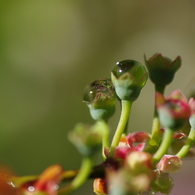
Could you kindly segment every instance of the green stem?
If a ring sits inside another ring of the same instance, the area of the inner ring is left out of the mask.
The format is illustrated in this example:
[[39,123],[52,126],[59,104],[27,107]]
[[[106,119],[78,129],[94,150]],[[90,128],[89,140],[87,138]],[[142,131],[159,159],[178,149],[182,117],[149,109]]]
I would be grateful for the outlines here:
[[195,129],[191,128],[191,129],[186,142],[185,144],[176,155],[177,156],[181,158],[185,157],[186,155],[189,151],[195,142]]
[[167,128],[165,131],[163,138],[163,139],[160,146],[156,152],[153,156],[153,163],[154,165],[159,162],[163,155],[166,153],[170,146],[172,142],[173,138],[174,131],[170,129]]
[[106,121],[102,120],[99,120],[98,123],[103,127],[101,127],[104,131],[104,133],[102,143],[102,156],[104,160],[107,158],[105,155],[104,149],[107,148],[109,148],[109,135],[110,131]]
[[89,157],[84,157],[82,163],[81,168],[79,172],[73,180],[69,185],[64,187],[65,188],[61,188],[58,192],[60,194],[68,194],[72,192],[78,188],[83,184],[84,184],[84,183],[89,176],[91,172],[93,163],[92,164],[92,159]]
[[151,141],[154,141],[150,143],[152,144],[150,145],[155,145],[155,146],[159,144],[155,142],[157,142],[158,134],[159,136],[160,122],[158,116],[155,116],[153,119],[152,130]]
[[165,89],[166,86],[159,85],[155,85],[155,91],[161,93],[163,96]]
[[[160,122],[159,120],[157,111],[156,107],[156,103],[155,101],[154,116],[152,128],[152,139],[156,137],[155,135],[158,133],[160,126]],[[160,92],[158,93],[164,94],[165,86],[163,86],[155,85],[155,92]]]
[[113,153],[115,148],[118,146],[121,136],[122,135],[124,131],[129,118],[130,113],[131,109],[132,103],[131,101],[123,100],[120,102],[122,103],[121,114],[119,122],[112,141],[111,143],[110,152],[111,155]]
[[[159,135],[160,123],[157,110],[156,107],[156,99],[155,101],[154,110],[154,114],[153,121],[152,125],[151,138],[149,142],[149,144],[145,150],[146,151],[152,153],[154,153],[157,149],[158,146],[161,139],[159,139]],[[155,92],[160,92],[158,93],[164,94],[165,86],[155,85]]]

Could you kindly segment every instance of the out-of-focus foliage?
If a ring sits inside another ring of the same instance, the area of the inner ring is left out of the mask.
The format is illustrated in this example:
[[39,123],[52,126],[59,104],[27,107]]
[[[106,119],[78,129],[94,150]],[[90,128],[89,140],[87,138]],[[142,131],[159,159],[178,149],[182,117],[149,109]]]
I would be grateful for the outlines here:
[[[178,72],[172,85],[167,89],[167,93],[176,88],[180,89],[188,94],[195,84],[191,82],[195,76],[194,54],[195,48],[195,27],[194,23],[195,15],[195,2],[178,0],[168,1],[149,0],[131,1],[119,1],[115,0],[109,1],[100,0],[96,1],[85,0],[81,1],[77,0],[70,1],[62,0],[35,0],[31,1],[21,0],[0,0],[0,7],[0,132],[1,137],[0,162],[8,164],[20,175],[41,173],[47,166],[56,163],[61,163],[64,168],[78,168],[80,161],[80,157],[77,152],[67,139],[67,133],[78,122],[93,122],[89,115],[88,110],[82,102],[82,90],[86,84],[100,77],[107,78],[112,67],[117,61],[131,59],[144,62],[143,55],[149,56],[154,53],[159,52],[174,58],[181,54],[183,65]],[[133,107],[130,128],[139,131],[149,128],[151,124],[152,112],[151,105],[153,98],[152,94],[153,88],[149,81]],[[179,195],[184,193],[183,189],[188,189],[188,195],[195,186],[189,181],[193,181],[195,169],[190,170],[190,162],[186,162],[188,169],[184,167],[185,173],[181,172],[179,177],[176,173],[176,184],[179,188],[172,192]],[[110,126],[115,128],[115,118],[110,121]],[[189,180],[184,180],[185,174],[188,176]],[[138,113],[140,117],[136,117]]]

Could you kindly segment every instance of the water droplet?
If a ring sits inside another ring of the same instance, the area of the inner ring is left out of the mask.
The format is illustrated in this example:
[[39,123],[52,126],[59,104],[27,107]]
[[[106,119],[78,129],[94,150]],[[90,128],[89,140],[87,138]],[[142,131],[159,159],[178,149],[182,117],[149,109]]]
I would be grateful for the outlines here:
[[114,75],[118,78],[123,74],[126,72],[128,72],[139,62],[137,62],[133,60],[122,60],[124,61],[117,62],[115,67],[114,67],[112,71]]
[[115,96],[115,92],[114,87],[112,83],[109,79],[100,79],[102,80],[97,80],[93,82],[86,87],[83,92],[83,101],[87,103],[92,103],[98,93],[102,93],[110,98],[113,98]]
[[36,190],[35,189],[34,186],[29,186],[28,189],[28,191],[32,192]]

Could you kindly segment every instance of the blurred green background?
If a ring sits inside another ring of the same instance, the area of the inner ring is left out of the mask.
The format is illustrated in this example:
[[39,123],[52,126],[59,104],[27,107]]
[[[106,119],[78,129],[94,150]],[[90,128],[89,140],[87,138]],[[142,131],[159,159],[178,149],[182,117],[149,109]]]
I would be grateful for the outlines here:
[[[67,139],[67,134],[78,122],[93,123],[89,115],[87,107],[82,102],[82,90],[90,82],[96,79],[110,77],[110,71],[117,61],[128,59],[133,59],[144,63],[143,57],[144,53],[148,58],[157,51],[173,59],[178,55],[182,55],[183,65],[176,75],[173,83],[166,89],[166,95],[175,89],[181,89],[187,96],[195,85],[195,1],[191,0],[124,0],[120,1],[114,0],[107,1],[103,0],[94,1],[88,0],[6,0],[0,0],[0,122],[1,134],[0,138],[1,144],[0,150],[1,158],[0,162],[8,164],[18,175],[40,174],[47,166],[57,163],[62,164],[65,169],[75,169],[79,168],[81,157]],[[149,80],[139,98],[133,106],[129,129],[133,131],[149,131],[151,126],[153,110],[153,85]],[[188,195],[193,195],[195,188],[194,184],[195,178],[195,160],[186,160],[181,172],[174,175],[175,181],[175,188],[170,195],[183,195],[187,189]],[[90,182],[73,194],[93,194]],[[118,109],[116,114],[110,122],[110,127],[114,129],[118,121],[119,111]]]

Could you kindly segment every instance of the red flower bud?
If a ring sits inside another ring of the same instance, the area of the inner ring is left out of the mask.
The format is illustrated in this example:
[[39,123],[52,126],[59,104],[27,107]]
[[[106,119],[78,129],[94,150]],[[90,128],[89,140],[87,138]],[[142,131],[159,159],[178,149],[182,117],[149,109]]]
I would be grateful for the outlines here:
[[187,100],[183,94],[178,90],[170,94],[166,100],[161,93],[157,92],[156,93],[156,104],[157,110],[159,114],[159,118],[163,126],[169,128],[176,130],[182,126],[189,118],[191,114],[191,110],[188,104]]

